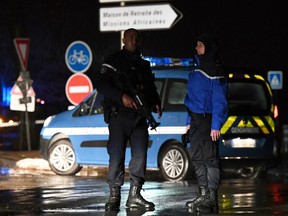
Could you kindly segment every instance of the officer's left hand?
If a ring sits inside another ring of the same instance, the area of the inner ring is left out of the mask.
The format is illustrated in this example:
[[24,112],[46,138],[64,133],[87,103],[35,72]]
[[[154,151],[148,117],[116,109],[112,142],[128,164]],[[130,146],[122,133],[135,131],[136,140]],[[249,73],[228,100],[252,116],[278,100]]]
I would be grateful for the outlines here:
[[122,102],[125,107],[133,109],[138,109],[136,102],[128,95],[124,93],[122,96]]
[[160,105],[155,105],[156,113],[158,114],[158,118],[161,118],[162,116],[162,110]]
[[220,137],[220,131],[218,130],[211,130],[210,137],[211,135],[212,141],[217,141]]

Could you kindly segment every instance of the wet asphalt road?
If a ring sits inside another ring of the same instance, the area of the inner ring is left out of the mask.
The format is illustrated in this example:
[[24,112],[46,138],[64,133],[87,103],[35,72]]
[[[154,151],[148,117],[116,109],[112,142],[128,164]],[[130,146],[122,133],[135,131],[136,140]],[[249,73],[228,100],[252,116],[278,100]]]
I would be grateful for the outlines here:
[[[196,182],[192,179],[188,181],[178,182],[168,182],[149,179],[144,186],[145,191],[140,192],[144,198],[155,203],[156,209],[148,212],[142,211],[131,211],[125,207],[129,189],[128,180],[122,188],[121,208],[119,212],[105,212],[104,206],[109,194],[109,189],[104,178],[72,176],[74,177],[63,177],[55,175],[22,175],[20,176],[0,176],[0,215],[24,215],[31,216],[35,215],[56,216],[70,215],[85,216],[96,216],[100,215],[111,216],[141,216],[163,215],[171,216],[196,215],[188,212],[185,207],[185,203],[197,195],[197,190]],[[284,178],[267,177],[264,179],[258,179],[228,178],[223,179],[218,193],[220,210],[218,215],[284,215],[288,215],[288,179]]]

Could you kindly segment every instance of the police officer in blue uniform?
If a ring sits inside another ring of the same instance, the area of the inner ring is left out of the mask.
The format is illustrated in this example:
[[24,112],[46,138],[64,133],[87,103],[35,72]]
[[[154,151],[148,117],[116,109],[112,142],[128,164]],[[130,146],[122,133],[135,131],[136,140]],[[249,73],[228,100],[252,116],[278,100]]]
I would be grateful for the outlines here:
[[146,105],[149,113],[153,112],[158,113],[158,118],[162,116],[161,102],[154,83],[155,79],[150,66],[150,62],[143,59],[139,50],[140,46],[140,34],[138,30],[131,28],[125,31],[122,41],[124,45],[122,49],[107,58],[103,63],[100,70],[96,75],[95,84],[98,92],[104,95],[104,103],[103,101],[105,119],[109,129],[109,140],[107,144],[107,149],[109,156],[109,167],[107,179],[110,189],[110,196],[108,201],[105,205],[105,211],[119,210],[121,198],[121,187],[124,183],[125,167],[124,163],[127,144],[129,143],[131,148],[131,159],[129,165],[130,189],[128,198],[126,204],[127,208],[137,208],[154,209],[154,203],[148,201],[143,198],[140,192],[145,181],[146,164],[148,144],[148,131],[147,118],[143,113],[143,109],[140,109],[140,105],[135,99],[135,94],[141,95],[141,99]]
[[189,151],[199,185],[200,193],[197,197],[186,203],[186,205],[191,212],[214,213],[218,213],[218,204],[217,193],[220,182],[220,170],[218,154],[218,145],[221,127],[228,117],[228,105],[227,100],[228,88],[226,76],[223,69],[219,63],[217,57],[217,47],[211,36],[204,34],[197,39],[197,43],[195,47],[197,53],[195,56],[196,68],[189,74],[187,94],[184,102],[188,111],[189,117],[187,122],[190,128],[190,147]]

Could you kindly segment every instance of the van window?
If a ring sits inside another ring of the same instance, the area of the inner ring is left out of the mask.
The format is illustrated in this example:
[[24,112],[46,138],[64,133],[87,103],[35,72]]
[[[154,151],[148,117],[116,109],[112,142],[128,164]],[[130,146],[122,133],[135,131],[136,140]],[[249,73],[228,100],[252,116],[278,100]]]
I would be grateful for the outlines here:
[[163,87],[163,83],[164,81],[165,80],[161,79],[162,80],[158,79],[155,81],[155,85],[157,89],[157,93],[161,96]]
[[[186,111],[186,109],[184,105],[184,100],[187,93],[187,79],[178,79],[170,78],[165,85],[166,86],[162,86],[162,92],[163,90],[161,97],[164,98],[164,103],[163,108],[167,111],[173,111],[177,112]],[[157,79],[160,80],[162,79]]]
[[229,84],[228,104],[229,108],[229,114],[232,115],[268,115],[269,113],[270,103],[271,105],[270,99],[265,83],[259,82],[247,82],[247,79],[246,82],[237,81],[237,82],[230,81]]
[[180,105],[179,104],[183,105],[184,104],[184,100],[187,92],[187,87],[186,83],[180,82],[174,81],[176,82],[171,83],[168,94],[168,104],[174,105],[176,104]]
[[102,104],[103,99],[104,101],[104,96],[101,94],[97,92],[94,92],[87,100],[82,102],[77,110],[73,113],[73,117],[80,116],[84,116],[100,114],[104,113],[104,110]]

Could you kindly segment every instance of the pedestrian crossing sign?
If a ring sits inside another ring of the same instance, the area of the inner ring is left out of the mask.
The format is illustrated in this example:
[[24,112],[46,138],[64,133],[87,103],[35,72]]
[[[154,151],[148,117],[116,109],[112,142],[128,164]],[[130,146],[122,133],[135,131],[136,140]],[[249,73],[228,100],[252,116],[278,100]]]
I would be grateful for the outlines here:
[[283,87],[283,82],[282,71],[268,71],[268,80],[270,84],[272,90],[273,89],[282,89]]

